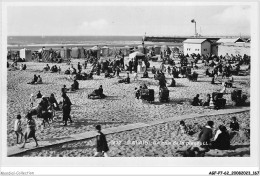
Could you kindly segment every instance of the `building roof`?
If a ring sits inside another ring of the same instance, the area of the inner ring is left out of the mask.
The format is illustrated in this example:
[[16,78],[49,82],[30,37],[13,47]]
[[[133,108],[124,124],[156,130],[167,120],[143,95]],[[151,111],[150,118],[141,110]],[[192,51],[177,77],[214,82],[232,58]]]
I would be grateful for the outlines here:
[[187,39],[182,42],[184,43],[189,43],[200,44],[208,40],[206,39]]
[[218,41],[215,42],[218,43],[233,43],[240,42],[244,42],[244,40],[240,38],[227,38],[223,39],[219,39]]

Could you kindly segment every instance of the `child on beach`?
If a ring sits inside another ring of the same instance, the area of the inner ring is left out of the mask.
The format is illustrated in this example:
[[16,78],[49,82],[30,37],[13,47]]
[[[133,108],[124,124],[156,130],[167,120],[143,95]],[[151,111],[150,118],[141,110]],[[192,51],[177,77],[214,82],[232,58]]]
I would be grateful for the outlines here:
[[188,131],[188,129],[184,121],[182,120],[181,119],[179,127],[177,131],[177,135],[178,135],[180,131],[181,134],[186,134]]
[[33,114],[29,113],[27,115],[27,127],[24,137],[24,143],[22,147],[20,148],[24,148],[27,141],[27,139],[32,138],[34,139],[36,143],[36,148],[38,145],[38,143],[35,135],[36,129],[36,123],[34,119],[33,120],[32,115]]
[[136,88],[138,87],[135,87],[135,88],[135,98],[139,99],[140,95],[140,90]]
[[31,94],[30,99],[30,107],[33,107],[33,103],[35,102],[35,98],[33,94]]
[[98,135],[97,133],[96,140],[96,151],[94,156],[96,157],[105,156],[103,157],[108,157],[108,154],[107,153],[109,149],[108,146],[105,135],[101,132],[101,126],[99,125],[97,125],[96,128]]
[[138,80],[138,75],[136,71],[134,74],[134,81],[137,80]]
[[61,71],[60,65],[58,68],[59,75]]
[[14,131],[17,137],[17,144],[19,144],[19,135],[21,135],[21,140],[20,138],[22,144],[22,138],[23,136],[21,124],[21,116],[19,113],[16,118],[17,118],[14,123]]
[[239,125],[235,116],[234,117],[233,115],[232,120],[230,123],[230,130],[233,131],[239,131]]

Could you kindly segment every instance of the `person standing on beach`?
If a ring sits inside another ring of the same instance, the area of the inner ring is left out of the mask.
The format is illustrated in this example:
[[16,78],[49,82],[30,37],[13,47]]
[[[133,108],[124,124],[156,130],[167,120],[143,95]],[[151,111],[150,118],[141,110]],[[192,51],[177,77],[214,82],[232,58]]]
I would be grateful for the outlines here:
[[84,68],[85,70],[87,67],[87,61],[85,61]]
[[14,131],[17,137],[17,144],[19,144],[19,135],[21,135],[21,144],[22,142],[22,138],[23,136],[21,124],[21,115],[20,114],[15,118],[17,118],[14,123]]
[[133,62],[133,60],[130,60],[129,63],[129,68],[130,74],[132,74]]
[[108,154],[107,153],[109,150],[107,142],[105,135],[101,132],[101,127],[102,126],[98,125],[94,128],[96,128],[98,135],[97,133],[96,140],[96,151],[94,157],[99,157],[101,156],[108,157]]
[[69,119],[71,124],[72,122],[72,120],[70,114],[71,110],[71,106],[72,104],[68,96],[64,93],[62,94],[63,100],[62,108],[63,112],[63,116],[64,126],[67,126],[67,122]]
[[63,96],[63,94],[66,94],[67,90],[66,86],[65,84],[61,90]]
[[82,70],[82,67],[79,61],[78,64],[78,73],[80,74]]
[[32,118],[32,114],[30,113],[28,113],[26,119],[27,117],[27,128],[26,132],[24,136],[24,140],[25,138],[23,146],[20,148],[24,148],[27,141],[27,139],[32,138],[34,139],[36,143],[36,148],[38,145],[38,143],[35,135],[36,129],[36,123],[34,119]]

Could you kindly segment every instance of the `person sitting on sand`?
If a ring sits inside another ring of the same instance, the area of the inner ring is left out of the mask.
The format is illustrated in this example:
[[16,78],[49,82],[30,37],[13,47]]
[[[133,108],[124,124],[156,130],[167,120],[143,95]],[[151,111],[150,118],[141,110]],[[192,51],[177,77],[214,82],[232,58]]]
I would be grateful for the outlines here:
[[75,78],[74,81],[72,85],[71,86],[71,91],[74,91],[79,89],[79,84],[77,80]]
[[41,79],[40,75],[38,75],[37,84],[43,84],[42,77]]
[[208,148],[210,144],[211,138],[213,137],[213,133],[212,129],[214,125],[214,122],[212,121],[208,121],[206,126],[204,127],[203,127],[198,136],[198,139],[201,143],[201,147],[203,147]]
[[22,72],[23,68],[23,64],[20,65],[20,69]]
[[105,78],[113,78],[112,74],[111,76],[108,70],[105,70]]
[[212,140],[211,147],[212,149],[227,150],[231,149],[230,148],[230,136],[225,126],[221,125],[219,127],[219,132],[218,132],[216,137],[214,138],[216,138],[213,142]]
[[33,84],[37,83],[38,78],[35,74],[34,77],[32,81],[26,84]]
[[57,72],[58,72],[58,69],[56,65],[52,66],[50,70],[52,73]]
[[24,64],[22,70],[26,70],[27,67],[26,64]]
[[70,73],[72,74],[76,74],[76,70],[73,66],[72,64],[70,68]]
[[103,93],[103,89],[101,84],[99,88],[100,89],[95,89],[92,93],[88,95],[88,99],[89,98],[93,96],[99,96],[101,98],[105,98],[106,97]]
[[207,98],[203,105],[204,106],[209,106],[210,105],[210,101],[211,97],[210,94],[207,94]]
[[180,124],[177,131],[177,136],[180,132],[180,134],[186,134],[188,131],[188,129],[184,121],[182,120],[181,119]]
[[199,98],[199,94],[197,94],[196,97],[193,98],[193,100],[192,105],[195,106],[200,106],[201,104],[201,100]]
[[171,84],[167,87],[176,87],[176,82],[174,78],[173,76]]
[[24,148],[27,141],[27,139],[32,138],[34,139],[36,143],[36,148],[38,145],[38,143],[35,135],[36,129],[36,123],[34,119],[32,118],[32,114],[30,113],[28,113],[26,117],[27,119],[27,127],[24,137],[24,143],[22,147],[23,148]]
[[135,98],[139,99],[140,95],[140,89],[137,89],[135,86]]
[[140,78],[149,78],[148,73],[146,68],[145,70],[142,77]]
[[232,120],[230,123],[230,129],[231,131],[235,131],[238,132],[239,130],[239,123],[237,121],[236,117],[234,116],[233,115]]
[[66,69],[68,70],[64,70],[66,71],[63,73],[68,75],[72,72],[70,72],[70,68]]
[[118,81],[118,83],[122,83],[129,84],[130,82],[129,72],[128,74],[127,72],[127,78],[123,79]]
[[94,156],[96,157],[105,156],[103,157],[108,157],[108,154],[107,153],[109,150],[107,142],[105,135],[101,132],[101,126],[99,125],[97,125],[96,128],[98,135],[97,133],[96,140],[96,151]]
[[50,70],[50,67],[47,63],[46,65],[43,69],[43,70],[48,71]]
[[19,113],[16,117],[16,119],[14,123],[14,131],[17,137],[17,144],[19,144],[19,135],[21,135],[21,136],[20,140],[22,144],[23,132],[22,134],[21,120],[21,116]]
[[40,91],[39,91],[36,96],[37,100],[39,98],[42,98],[42,95]]
[[101,84],[98,90],[99,94],[99,96],[102,98],[106,97],[105,96],[103,93],[103,89]]

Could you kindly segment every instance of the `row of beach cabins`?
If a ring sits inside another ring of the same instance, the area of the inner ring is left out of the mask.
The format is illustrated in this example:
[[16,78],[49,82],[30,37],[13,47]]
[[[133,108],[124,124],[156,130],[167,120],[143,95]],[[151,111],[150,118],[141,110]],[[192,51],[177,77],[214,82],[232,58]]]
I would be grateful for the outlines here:
[[75,47],[70,48],[68,47],[63,47],[55,49],[50,48],[48,49],[44,47],[38,50],[32,50],[24,48],[19,50],[20,51],[14,51],[10,50],[9,49],[7,58],[13,60],[18,57],[24,61],[25,61],[29,62],[34,60],[36,55],[40,55],[41,60],[44,61],[48,61],[52,58],[60,58],[64,60],[70,59],[73,58],[77,59],[78,58],[88,58],[89,56],[93,56],[97,58],[104,57],[109,57],[119,55],[129,56],[129,54],[135,52],[139,52],[145,54],[152,53],[152,55],[171,54],[178,54],[181,50],[182,47],[170,47],[166,45],[158,46],[160,45],[148,46],[139,45],[137,46],[111,47],[105,46],[101,47],[97,46],[91,47],[93,48]]

